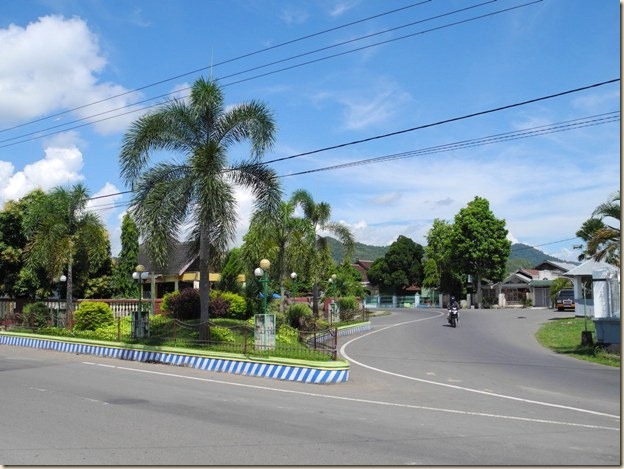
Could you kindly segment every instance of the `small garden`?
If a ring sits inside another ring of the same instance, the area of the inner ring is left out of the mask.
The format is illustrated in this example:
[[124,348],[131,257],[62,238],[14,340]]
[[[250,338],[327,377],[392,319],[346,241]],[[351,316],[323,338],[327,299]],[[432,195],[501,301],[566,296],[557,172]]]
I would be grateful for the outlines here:
[[[54,326],[53,314],[45,303],[31,303],[25,306],[22,313],[11,327],[12,332],[30,332],[41,335],[103,341],[126,344],[138,344],[157,347],[180,348],[240,354],[250,357],[274,357],[302,359],[316,361],[328,361],[336,358],[336,327],[357,323],[366,319],[354,296],[338,299],[340,322],[331,324],[313,316],[312,309],[305,303],[290,304],[282,314],[278,310],[278,302],[268,302],[268,314],[275,314],[275,347],[257,345],[254,334],[254,317],[245,298],[235,293],[215,290],[211,290],[210,305],[210,322],[202,324],[199,319],[199,294],[197,290],[189,288],[164,295],[161,307],[162,314],[146,316],[149,323],[145,325],[148,332],[143,338],[133,334],[132,315],[116,318],[107,303],[95,301],[83,301],[73,315],[73,328]],[[201,327],[208,328],[208,340],[199,340]]]

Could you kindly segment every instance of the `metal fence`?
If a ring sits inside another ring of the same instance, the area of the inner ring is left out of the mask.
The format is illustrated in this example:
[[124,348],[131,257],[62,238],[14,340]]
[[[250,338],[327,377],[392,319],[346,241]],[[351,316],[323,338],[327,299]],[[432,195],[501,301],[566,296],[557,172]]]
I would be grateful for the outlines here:
[[[261,345],[255,340],[253,327],[245,324],[227,326],[211,323],[186,322],[163,316],[142,316],[138,315],[127,318],[117,317],[112,324],[97,331],[80,331],[65,329],[66,312],[51,308],[47,326],[58,326],[54,330],[47,327],[29,327],[23,324],[19,313],[3,317],[1,324],[5,330],[24,330],[43,335],[50,334],[61,339],[65,336],[74,338],[93,339],[121,343],[196,349],[198,350],[237,353],[250,357],[282,357],[322,361],[337,360],[337,328],[333,327],[312,331],[298,331],[297,343],[289,344],[277,343],[273,345]],[[200,339],[202,326],[206,332],[205,339]]]
[[417,294],[401,296],[397,295],[375,295],[364,297],[364,307],[369,308],[421,308],[436,307],[439,305],[440,297],[439,293],[435,292],[430,296],[422,296]]

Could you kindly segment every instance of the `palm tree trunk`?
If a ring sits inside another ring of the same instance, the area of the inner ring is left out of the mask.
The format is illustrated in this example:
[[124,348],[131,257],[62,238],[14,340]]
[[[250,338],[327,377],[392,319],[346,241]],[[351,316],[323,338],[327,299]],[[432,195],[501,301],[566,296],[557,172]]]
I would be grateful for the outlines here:
[[318,281],[315,281],[313,285],[313,302],[312,306],[313,312],[313,317],[318,318],[319,318],[319,288]]
[[208,326],[208,322],[210,317],[209,310],[210,287],[209,274],[209,268],[210,250],[208,242],[203,232],[200,236],[199,271],[200,270],[199,290],[200,296],[200,316],[199,339],[204,341],[206,340],[210,340],[210,331]]
[[73,287],[73,277],[72,260],[71,257],[68,263],[67,271],[66,310],[66,327],[73,329],[73,293],[72,295]]

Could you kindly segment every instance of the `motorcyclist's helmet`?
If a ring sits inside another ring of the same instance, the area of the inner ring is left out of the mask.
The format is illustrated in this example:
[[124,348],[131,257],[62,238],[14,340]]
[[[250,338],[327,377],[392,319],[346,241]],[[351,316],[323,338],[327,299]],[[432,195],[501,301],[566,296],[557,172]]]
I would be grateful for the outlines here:
[[455,297],[453,296],[451,296],[451,301],[455,301]]

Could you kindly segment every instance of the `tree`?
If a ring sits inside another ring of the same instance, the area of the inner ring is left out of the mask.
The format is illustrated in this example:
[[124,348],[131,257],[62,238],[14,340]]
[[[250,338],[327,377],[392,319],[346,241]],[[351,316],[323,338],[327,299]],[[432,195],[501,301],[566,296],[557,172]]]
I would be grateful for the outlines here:
[[[44,276],[39,282],[35,273],[30,271],[26,274],[22,257],[27,243],[27,239],[22,226],[25,211],[28,205],[36,200],[45,196],[44,192],[39,189],[28,194],[19,201],[10,201],[6,203],[3,210],[0,214],[0,294],[5,294],[11,297],[22,297],[41,289],[47,283]],[[25,282],[27,278],[36,282]]]
[[[620,251],[621,247],[620,222],[621,217],[620,196],[620,191],[616,191],[609,198],[607,202],[599,205],[594,211],[591,218],[586,221],[576,235],[588,243],[585,250],[578,260],[592,258],[597,261],[604,261],[620,268]],[[612,219],[617,221],[617,227],[614,223],[608,224],[603,221],[606,219]]]
[[383,289],[391,291],[395,294],[400,294],[407,288],[413,285],[420,285],[423,277],[422,261],[424,253],[423,247],[407,237],[401,235],[390,246],[384,257],[374,261],[368,272],[369,281],[374,285],[378,285]]
[[[224,255],[230,242],[234,239],[236,224],[236,210],[235,187],[249,188],[255,198],[255,209],[267,214],[277,211],[282,197],[276,173],[260,161],[263,153],[273,145],[275,126],[271,113],[264,104],[254,101],[225,108],[223,92],[217,83],[200,78],[193,84],[188,101],[173,100],[166,103],[154,112],[143,116],[134,122],[124,136],[120,157],[122,179],[135,190],[130,207],[151,259],[159,266],[165,265],[169,249],[185,226],[191,226],[189,238],[194,249],[189,255],[199,253],[200,320],[204,326],[200,329],[202,339],[206,339],[208,330],[210,287],[208,273],[212,263]],[[247,142],[251,144],[249,158],[232,165],[228,164],[228,151],[232,145]],[[157,162],[150,166],[152,152],[161,150],[176,153],[184,157],[183,161]]]
[[458,298],[462,294],[462,288],[461,275],[455,270],[452,261],[452,249],[451,238],[453,231],[453,225],[444,220],[434,219],[433,224],[427,235],[427,245],[424,249],[425,255],[425,259],[423,269],[424,275],[423,286],[435,288],[439,288],[441,292],[451,293]]
[[295,207],[299,206],[303,209],[304,219],[308,226],[307,234],[311,251],[307,257],[309,261],[307,271],[313,284],[313,315],[318,318],[319,281],[322,275],[326,277],[331,273],[322,267],[333,264],[327,238],[319,234],[323,232],[328,232],[334,234],[345,248],[344,259],[351,259],[355,242],[352,234],[347,226],[330,220],[331,214],[331,208],[329,204],[324,202],[315,203],[310,193],[304,190],[296,190],[290,198]]
[[136,298],[139,294],[137,282],[133,280],[132,275],[138,263],[139,247],[139,236],[136,224],[129,213],[125,213],[121,225],[121,248],[113,273],[113,282],[114,296],[124,298]]
[[242,293],[242,285],[238,278],[238,276],[244,272],[244,268],[241,256],[241,248],[233,248],[226,255],[223,266],[220,270],[221,274],[221,279],[218,284],[217,288],[222,291],[226,291],[236,293]]
[[338,267],[336,275],[336,290],[338,296],[342,296],[363,297],[366,293],[364,286],[362,284],[362,279],[361,274],[348,260],[344,260]]
[[67,282],[67,311],[70,324],[73,310],[74,271],[75,263],[79,258],[88,265],[91,272],[95,272],[106,257],[110,245],[105,227],[97,214],[86,210],[89,195],[87,189],[80,183],[68,190],[59,186],[36,202],[29,205],[24,217],[24,229],[28,240],[25,252],[27,265],[33,269],[40,268],[45,271],[50,282],[59,277],[66,268]]
[[285,309],[285,282],[292,271],[296,271],[302,264],[297,261],[306,255],[303,240],[309,225],[295,215],[295,205],[293,201],[286,202],[282,201],[279,211],[269,216],[260,212],[252,217],[248,232],[245,236],[244,257],[251,271],[255,268],[262,257],[273,259],[273,265],[268,273],[271,277],[275,277],[279,283],[280,301],[279,311],[283,313]]
[[481,282],[483,278],[488,278],[493,281],[499,281],[504,278],[506,263],[511,252],[511,243],[506,237],[508,232],[505,226],[505,220],[500,220],[496,218],[489,208],[489,202],[485,199],[477,196],[455,216],[451,237],[452,255],[452,262],[463,275],[471,275],[476,279],[478,308],[481,308]]

